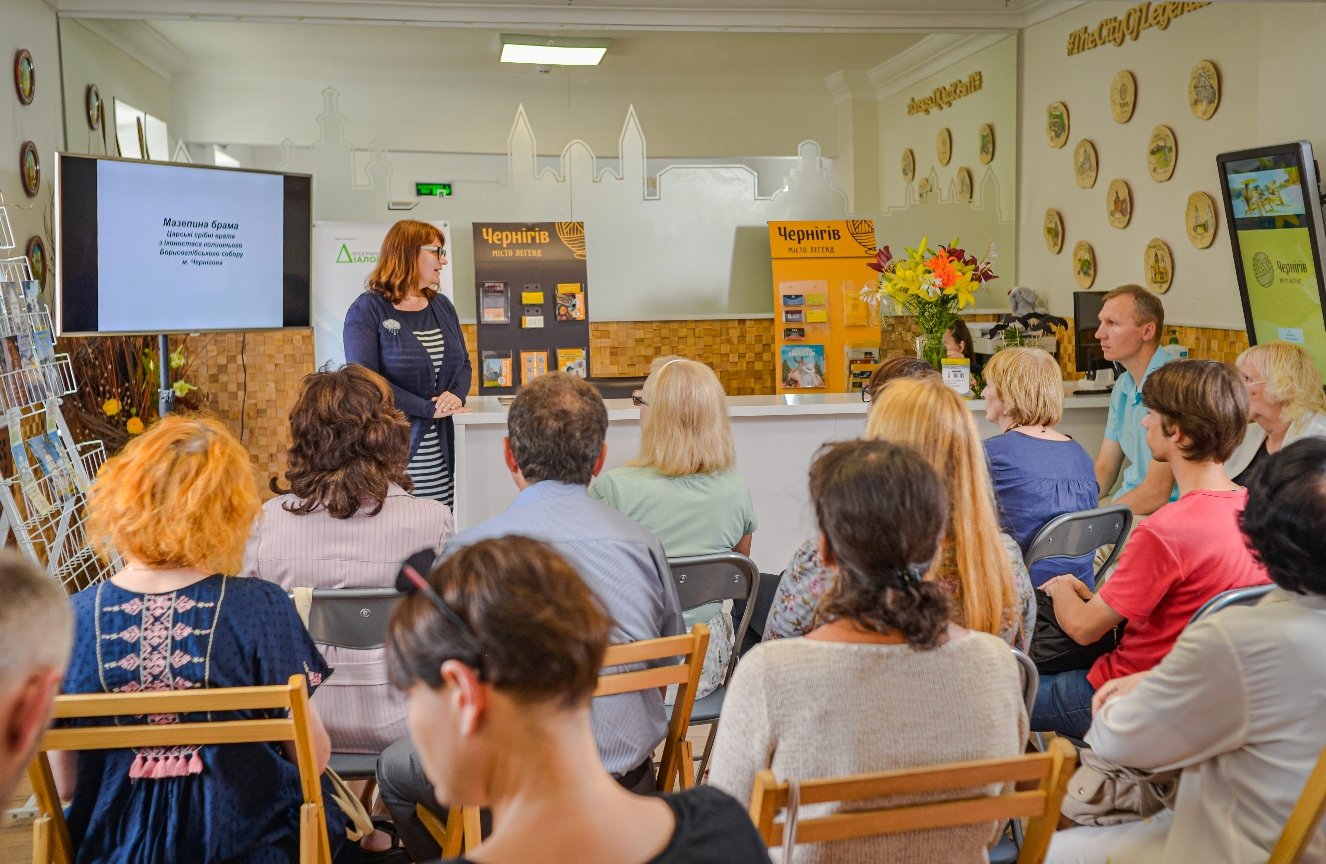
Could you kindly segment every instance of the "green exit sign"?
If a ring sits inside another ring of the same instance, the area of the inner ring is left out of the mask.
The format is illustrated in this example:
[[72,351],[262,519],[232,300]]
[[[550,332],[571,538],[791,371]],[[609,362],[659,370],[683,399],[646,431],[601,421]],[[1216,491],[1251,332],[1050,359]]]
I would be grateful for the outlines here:
[[451,183],[421,183],[417,182],[415,185],[416,189],[416,196],[450,197],[453,193]]

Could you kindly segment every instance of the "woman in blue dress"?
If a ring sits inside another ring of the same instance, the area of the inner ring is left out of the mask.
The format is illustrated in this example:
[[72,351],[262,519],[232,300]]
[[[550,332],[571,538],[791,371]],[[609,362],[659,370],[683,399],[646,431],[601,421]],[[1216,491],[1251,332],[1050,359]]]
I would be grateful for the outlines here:
[[471,363],[455,309],[450,300],[436,291],[440,272],[447,262],[445,239],[437,227],[417,220],[404,220],[394,224],[385,237],[376,266],[368,278],[365,292],[356,299],[346,313],[343,335],[346,362],[362,365],[384,376],[392,387],[396,406],[406,414],[411,424],[409,473],[414,482],[413,495],[453,505],[454,453],[453,415],[463,412],[473,377]]
[[[284,684],[293,673],[306,675],[312,691],[329,672],[289,599],[275,584],[223,575],[237,571],[259,500],[255,475],[243,447],[217,420],[172,416],[161,420],[105,465],[89,493],[88,531],[100,550],[116,549],[127,564],[109,579],[75,594],[76,641],[63,688],[66,693],[130,692]],[[300,776],[288,745],[263,744],[52,753],[61,796],[72,802],[66,814],[77,863],[170,864],[177,862],[288,864],[298,859]],[[333,853],[357,854],[358,847],[345,843],[345,816],[330,799],[324,781],[324,802]],[[331,747],[315,708],[310,705],[319,770],[325,766]],[[143,721],[162,725],[208,719],[204,716],[157,715]]]

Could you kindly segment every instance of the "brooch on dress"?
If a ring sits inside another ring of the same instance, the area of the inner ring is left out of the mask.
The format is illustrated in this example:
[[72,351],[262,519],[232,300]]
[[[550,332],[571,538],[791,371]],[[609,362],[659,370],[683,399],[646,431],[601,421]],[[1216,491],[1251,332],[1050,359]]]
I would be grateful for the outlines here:
[[392,336],[398,336],[401,328],[401,323],[394,319],[389,318],[382,321],[382,327],[388,331]]

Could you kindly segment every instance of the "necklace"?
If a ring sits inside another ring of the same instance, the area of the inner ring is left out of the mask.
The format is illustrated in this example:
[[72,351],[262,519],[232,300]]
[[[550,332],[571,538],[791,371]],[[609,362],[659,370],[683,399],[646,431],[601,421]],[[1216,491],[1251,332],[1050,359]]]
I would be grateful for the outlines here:
[[1038,431],[1042,434],[1048,434],[1050,430],[1043,424],[1038,424],[1034,427],[1025,424],[1015,423],[1008,427],[1005,431],[1011,431],[1019,429],[1026,429],[1029,431]]

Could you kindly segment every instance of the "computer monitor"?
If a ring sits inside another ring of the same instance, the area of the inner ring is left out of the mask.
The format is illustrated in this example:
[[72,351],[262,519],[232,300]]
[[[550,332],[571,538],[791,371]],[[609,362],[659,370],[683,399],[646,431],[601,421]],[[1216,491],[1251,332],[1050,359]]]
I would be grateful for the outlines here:
[[1074,291],[1073,296],[1073,313],[1075,333],[1075,365],[1077,373],[1084,373],[1094,377],[1094,373],[1101,370],[1114,370],[1113,363],[1105,359],[1100,343],[1095,334],[1100,325],[1099,315],[1106,296],[1104,292]]

